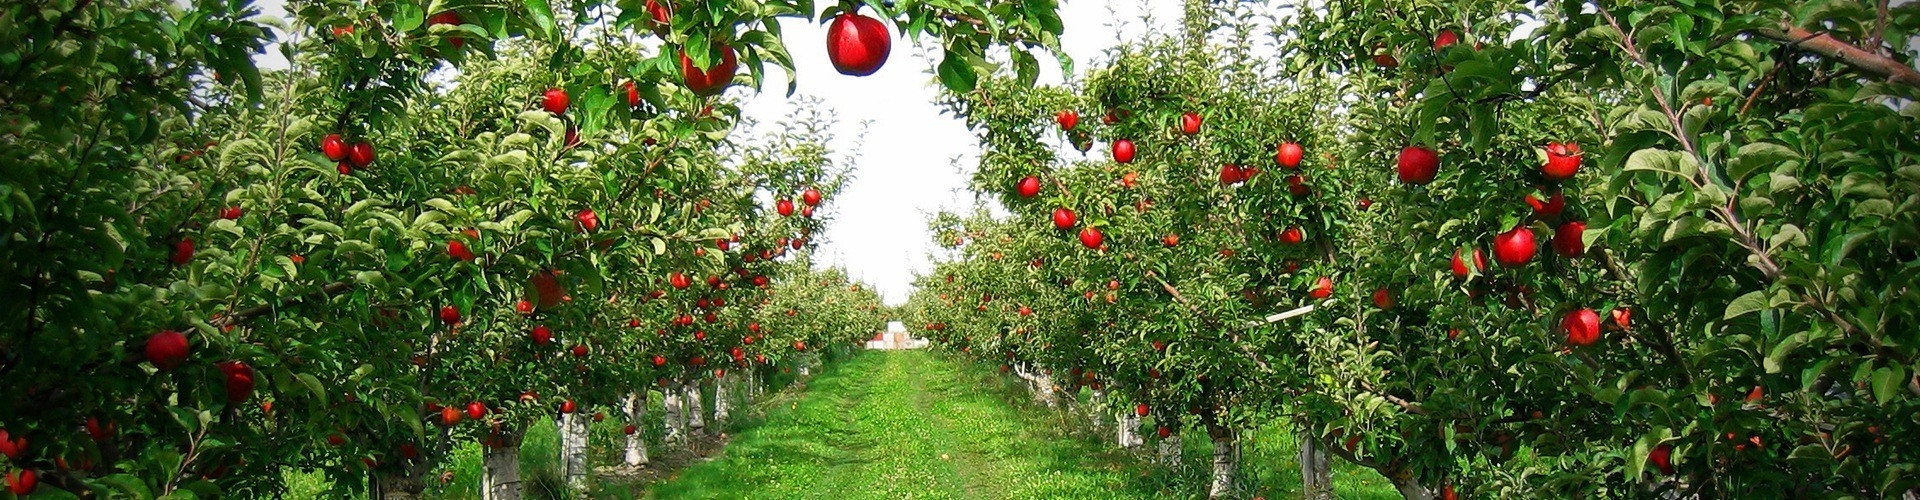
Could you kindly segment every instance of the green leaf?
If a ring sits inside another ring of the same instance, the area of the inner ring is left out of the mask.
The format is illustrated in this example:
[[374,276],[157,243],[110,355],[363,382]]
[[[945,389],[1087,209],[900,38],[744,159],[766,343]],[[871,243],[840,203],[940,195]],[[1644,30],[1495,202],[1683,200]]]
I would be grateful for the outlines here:
[[1878,368],[1871,377],[1871,385],[1876,401],[1883,405],[1892,401],[1896,395],[1900,384],[1907,378],[1904,367],[1898,366]]
[[524,4],[527,8],[531,19],[536,27],[538,27],[543,38],[551,38],[555,32],[555,25],[554,16],[547,0],[524,0]]
[[1799,160],[1800,156],[1795,152],[1783,146],[1777,144],[1760,142],[1742,146],[1735,157],[1728,165],[1727,172],[1731,181],[1738,182],[1763,169],[1774,169],[1784,162]]
[[1755,290],[1739,297],[1730,302],[1725,311],[1723,319],[1730,319],[1767,308],[1767,292],[1763,290]]
[[1790,336],[1774,346],[1762,363],[1766,373],[1772,374],[1781,372],[1783,363],[1792,353],[1796,349],[1808,343],[1810,337],[1805,331]]
[[1697,171],[1698,166],[1695,160],[1689,155],[1679,152],[1650,148],[1636,151],[1630,155],[1624,166],[1623,171],[1636,171],[1641,170],[1658,172],[1684,178],[1691,178]]
[[977,86],[977,76],[972,68],[962,56],[951,50],[947,50],[943,59],[936,68],[941,83],[951,91],[958,93],[971,92]]

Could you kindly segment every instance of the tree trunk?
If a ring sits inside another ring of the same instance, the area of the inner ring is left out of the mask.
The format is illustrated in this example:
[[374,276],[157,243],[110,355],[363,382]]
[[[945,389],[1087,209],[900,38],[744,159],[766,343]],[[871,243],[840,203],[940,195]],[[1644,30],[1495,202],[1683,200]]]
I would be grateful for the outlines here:
[[588,434],[591,417],[577,413],[562,414],[557,422],[560,440],[560,461],[562,476],[568,486],[576,491],[585,491],[590,473],[587,454]]
[[1398,469],[1385,474],[1406,500],[1433,500],[1435,496],[1435,489],[1418,481],[1409,469]]
[[670,448],[684,448],[686,443],[686,414],[683,388],[682,384],[675,382],[663,388],[664,416],[665,433],[664,442]]
[[702,398],[702,382],[696,381],[684,386],[688,417],[688,428],[692,430],[700,430],[706,428],[706,406]]
[[386,472],[372,474],[372,490],[371,498],[378,500],[415,500],[424,489],[425,485],[422,477],[425,469],[417,467],[410,467],[403,473]]
[[497,447],[487,447],[483,457],[483,475],[481,487],[481,500],[519,500],[522,496],[522,487],[519,458],[521,435],[517,432],[502,432],[498,437]]
[[[648,403],[647,391],[641,391],[628,394],[624,401],[623,407],[627,423],[638,428],[644,428],[644,419]],[[639,466],[649,463],[643,432],[638,431],[626,435],[624,462],[630,466]]]
[[1179,469],[1182,465],[1183,448],[1180,436],[1174,435],[1160,440],[1157,451],[1158,461],[1167,467],[1173,469]]
[[1303,499],[1308,500],[1333,500],[1333,485],[1328,454],[1313,434],[1311,426],[1302,424],[1297,433],[1297,442],[1300,448],[1298,459],[1303,480]]
[[1212,471],[1209,492],[1209,498],[1231,498],[1237,493],[1237,472],[1240,456],[1240,444],[1232,429],[1214,424],[1208,431],[1213,444],[1212,461]]
[[1129,410],[1122,413],[1120,426],[1121,446],[1128,448],[1138,448],[1144,445],[1144,436],[1141,431],[1141,417]]
[[714,429],[724,428],[724,423],[729,420],[730,412],[732,405],[731,397],[733,392],[728,389],[732,384],[734,374],[729,374],[723,377],[715,379],[714,386],[713,406],[714,410],[713,420],[715,424]]

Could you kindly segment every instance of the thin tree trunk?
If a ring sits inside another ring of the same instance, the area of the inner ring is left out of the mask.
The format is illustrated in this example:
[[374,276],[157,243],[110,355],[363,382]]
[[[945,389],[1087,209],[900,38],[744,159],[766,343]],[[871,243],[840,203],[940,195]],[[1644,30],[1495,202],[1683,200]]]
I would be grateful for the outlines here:
[[1224,426],[1214,425],[1208,430],[1213,443],[1212,462],[1212,471],[1209,492],[1209,498],[1231,498],[1237,493],[1237,472],[1240,456],[1240,444],[1233,430]]
[[675,381],[662,389],[664,405],[665,444],[671,448],[684,448],[686,444],[686,414],[683,385]]
[[1300,448],[1298,459],[1303,480],[1303,499],[1308,500],[1333,500],[1333,484],[1331,476],[1329,457],[1313,434],[1311,426],[1302,424],[1297,433],[1297,442]]
[[1411,471],[1406,469],[1398,469],[1385,474],[1406,500],[1434,500],[1436,489],[1418,481]]
[[1143,444],[1139,431],[1140,418],[1130,410],[1120,413],[1118,420],[1118,444],[1124,448],[1136,448]]
[[714,413],[713,420],[715,424],[711,430],[717,430],[724,427],[725,422],[729,421],[732,405],[731,397],[733,392],[728,389],[732,384],[735,374],[728,375],[715,379],[713,402]]
[[587,454],[587,445],[590,417],[578,412],[561,415],[557,423],[560,437],[560,461],[562,476],[568,486],[576,491],[585,491],[590,473]]
[[689,414],[688,421],[688,429],[699,430],[706,428],[706,405],[703,401],[701,382],[696,381],[682,387],[686,394],[687,410]]
[[519,500],[522,496],[522,487],[519,454],[522,435],[518,432],[507,432],[503,431],[497,437],[496,447],[487,447],[483,457],[483,471],[481,500]]
[[[627,423],[638,428],[644,428],[644,419],[648,403],[647,391],[640,391],[628,394],[624,401],[624,411]],[[638,466],[650,463],[642,431],[637,431],[626,435],[624,462],[630,466]]]
[[1157,446],[1157,451],[1158,461],[1165,466],[1172,469],[1178,469],[1182,467],[1183,463],[1183,448],[1180,436],[1174,435],[1160,440]]
[[372,476],[373,487],[372,498],[378,500],[415,500],[424,489],[423,477],[424,469],[416,466],[407,468],[405,472],[399,473],[390,472],[376,473]]

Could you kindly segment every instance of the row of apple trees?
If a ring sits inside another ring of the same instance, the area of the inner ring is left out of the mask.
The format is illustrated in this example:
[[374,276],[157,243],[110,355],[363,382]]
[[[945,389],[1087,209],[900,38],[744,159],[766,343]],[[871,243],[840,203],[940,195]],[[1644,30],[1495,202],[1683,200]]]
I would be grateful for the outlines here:
[[[1018,73],[1037,72],[1031,50],[1056,48],[1061,28],[1053,2],[843,2],[818,8],[810,1],[705,2],[584,0],[511,2],[298,0],[286,3],[287,19],[267,19],[251,2],[28,0],[0,10],[0,212],[0,472],[12,497],[124,497],[268,496],[283,490],[283,468],[326,470],[342,493],[372,487],[383,497],[409,497],[458,443],[482,442],[488,449],[489,498],[517,498],[512,452],[526,426],[548,415],[605,414],[653,386],[672,397],[707,379],[735,386],[758,371],[804,364],[816,349],[860,339],[879,322],[879,297],[835,271],[815,271],[807,259],[846,168],[827,148],[821,119],[799,115],[778,134],[738,139],[739,109],[721,94],[734,85],[758,87],[769,66],[793,71],[778,20],[834,20],[828,42],[839,72],[868,75],[882,67],[894,35],[938,41],[942,82],[961,90],[995,67],[982,56],[992,46],[1013,46]],[[271,45],[288,66],[264,71],[255,61]]]
[[[1042,374],[1061,388],[1102,387],[1117,410],[1141,415],[1163,438],[1189,427],[1206,431],[1216,447],[1213,495],[1231,495],[1234,438],[1262,420],[1285,414],[1302,430],[1304,447],[1379,471],[1410,498],[1540,496],[1886,497],[1915,492],[1916,454],[1905,442],[1920,429],[1920,370],[1915,359],[1915,209],[1920,181],[1911,99],[1920,92],[1920,75],[1890,41],[1913,31],[1912,8],[1843,1],[1794,10],[1763,2],[1463,2],[1449,3],[1333,1],[1325,11],[1286,11],[1266,22],[1259,6],[1187,2],[1183,29],[1161,40],[1119,46],[1081,82],[1031,89],[996,78],[948,103],[979,133],[983,151],[973,187],[1008,213],[944,214],[932,226],[951,256],[920,280],[909,308],[941,344],[1010,368]],[[1308,497],[1330,495],[1307,459]],[[1060,154],[1062,143],[1092,155]]]

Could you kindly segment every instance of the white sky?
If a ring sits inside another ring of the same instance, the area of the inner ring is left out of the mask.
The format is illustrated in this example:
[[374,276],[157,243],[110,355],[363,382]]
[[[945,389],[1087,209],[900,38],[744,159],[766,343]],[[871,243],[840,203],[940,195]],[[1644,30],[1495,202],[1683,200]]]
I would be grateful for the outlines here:
[[[794,100],[785,96],[786,74],[772,67],[760,95],[734,90],[732,96],[748,95],[743,112],[762,127],[769,127],[792,110],[795,99],[808,95],[819,99],[840,119],[832,146],[838,155],[853,159],[853,179],[838,199],[829,200],[824,215],[832,218],[817,254],[817,262],[845,267],[855,278],[876,287],[890,305],[905,302],[914,272],[930,269],[928,253],[934,249],[926,225],[930,215],[941,210],[968,210],[974,203],[965,186],[977,161],[977,142],[959,119],[943,114],[933,102],[939,91],[932,75],[932,45],[917,47],[897,38],[888,62],[878,73],[865,77],[842,76],[833,69],[825,54],[825,25],[787,19],[782,25],[784,38],[795,63],[799,84]],[[1147,16],[1162,29],[1178,22],[1181,2],[1170,0],[1062,0],[1061,13],[1065,28],[1062,43],[1080,74],[1108,47],[1140,38],[1146,31]],[[1041,84],[1057,84],[1064,81],[1050,54],[1036,54],[1041,62]],[[288,62],[271,46],[257,61],[263,68],[285,68]],[[284,0],[263,0],[257,3],[265,16],[285,18]]]
[[[816,260],[845,267],[854,277],[874,285],[891,305],[905,302],[914,272],[931,269],[927,254],[934,249],[927,228],[928,216],[942,209],[965,210],[973,206],[973,196],[965,190],[978,155],[976,139],[957,118],[943,114],[933,101],[939,91],[931,73],[937,54],[896,39],[890,59],[878,73],[864,78],[837,74],[825,56],[825,26],[792,21],[783,23],[783,35],[796,66],[799,83],[796,95],[816,96],[836,112],[840,121],[833,147],[837,153],[853,158],[854,178],[837,200],[831,200],[826,214],[832,217]],[[1123,39],[1134,40],[1146,32],[1142,17],[1150,11],[1154,23],[1164,27],[1179,22],[1180,2],[1169,0],[1064,0],[1061,14],[1065,27],[1062,43],[1080,73],[1105,49]],[[766,127],[788,113],[794,103],[785,96],[785,74],[772,70],[762,92],[743,105],[745,114]],[[1063,80],[1050,55],[1037,54],[1042,62],[1041,84],[1057,84]]]

